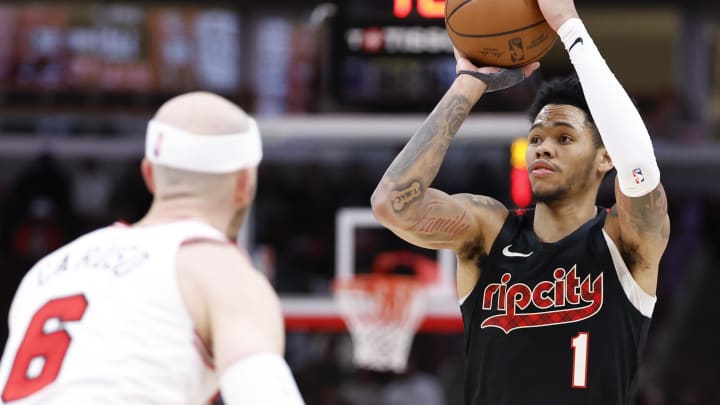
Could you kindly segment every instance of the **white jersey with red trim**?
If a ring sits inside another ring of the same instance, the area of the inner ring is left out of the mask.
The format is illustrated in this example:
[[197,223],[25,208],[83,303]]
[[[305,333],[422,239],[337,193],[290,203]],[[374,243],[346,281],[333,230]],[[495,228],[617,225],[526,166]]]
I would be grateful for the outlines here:
[[221,232],[201,222],[187,220],[167,224],[133,227],[118,224],[89,233],[43,258],[25,276],[14,298],[9,315],[9,336],[0,366],[1,402],[15,405],[92,404],[206,404],[218,391],[218,377],[213,368],[211,355],[195,332],[194,325],[181,297],[176,276],[176,257],[181,243],[196,239],[227,240]]

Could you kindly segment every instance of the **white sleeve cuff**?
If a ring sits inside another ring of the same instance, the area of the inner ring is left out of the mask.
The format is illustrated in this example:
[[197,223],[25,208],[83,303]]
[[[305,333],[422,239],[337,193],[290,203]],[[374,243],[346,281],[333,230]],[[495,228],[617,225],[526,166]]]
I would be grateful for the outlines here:
[[248,356],[235,363],[224,371],[220,379],[221,393],[224,403],[228,405],[305,405],[288,365],[282,357],[274,353],[260,353]]

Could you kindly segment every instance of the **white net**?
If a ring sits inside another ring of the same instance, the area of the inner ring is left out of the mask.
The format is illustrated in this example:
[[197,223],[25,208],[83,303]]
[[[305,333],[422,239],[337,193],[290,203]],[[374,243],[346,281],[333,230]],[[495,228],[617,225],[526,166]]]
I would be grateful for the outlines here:
[[413,338],[423,319],[427,308],[426,291],[420,282],[409,276],[402,276],[374,274],[355,277],[348,281],[336,284],[335,299],[351,334],[354,350],[354,363],[359,367],[380,371],[393,371],[399,374],[405,370]]

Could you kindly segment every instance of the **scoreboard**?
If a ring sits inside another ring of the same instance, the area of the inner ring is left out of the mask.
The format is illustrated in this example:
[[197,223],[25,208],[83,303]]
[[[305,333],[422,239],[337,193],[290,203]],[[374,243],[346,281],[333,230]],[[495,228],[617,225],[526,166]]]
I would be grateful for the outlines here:
[[444,26],[445,0],[345,0],[339,4],[338,14],[333,28],[334,50],[333,66],[335,94],[340,103],[369,110],[402,111],[425,110],[436,103],[452,82],[455,72],[455,62],[452,52],[452,46]]
[[[427,19],[444,18],[444,13],[445,1],[431,0],[417,0],[416,9],[419,16]],[[413,0],[394,0],[393,5],[393,13],[396,18],[407,18],[413,12]]]
[[39,102],[51,106],[57,105],[102,107],[131,105],[136,108],[149,100],[164,101],[170,94],[202,88],[230,95],[243,91],[240,72],[242,62],[241,21],[236,9],[211,6],[196,6],[181,4],[146,5],[140,2],[121,4],[100,1],[76,2],[67,0],[54,2],[3,2],[0,11],[0,104],[32,106]]

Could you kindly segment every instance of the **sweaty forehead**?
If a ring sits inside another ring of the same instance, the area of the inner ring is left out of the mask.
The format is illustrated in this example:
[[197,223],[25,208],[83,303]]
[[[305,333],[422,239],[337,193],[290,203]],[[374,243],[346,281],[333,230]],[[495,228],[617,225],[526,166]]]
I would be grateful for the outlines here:
[[584,128],[586,124],[586,117],[585,112],[581,109],[571,105],[561,104],[548,104],[540,110],[533,123],[533,127],[540,126],[547,127],[559,122],[570,124],[578,129]]

